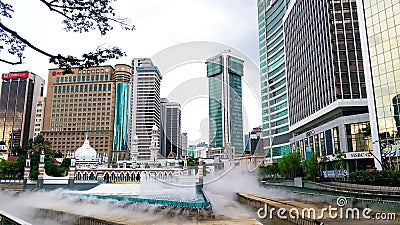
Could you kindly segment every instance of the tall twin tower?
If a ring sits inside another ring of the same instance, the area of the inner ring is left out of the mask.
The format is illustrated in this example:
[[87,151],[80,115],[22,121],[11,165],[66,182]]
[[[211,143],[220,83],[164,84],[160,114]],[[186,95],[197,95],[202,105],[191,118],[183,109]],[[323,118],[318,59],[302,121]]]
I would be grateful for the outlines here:
[[222,53],[207,60],[207,75],[209,82],[209,155],[217,155],[223,153],[225,148],[229,145],[233,146],[236,154],[243,153],[243,130],[242,107],[242,76],[244,76],[244,61],[227,53]]

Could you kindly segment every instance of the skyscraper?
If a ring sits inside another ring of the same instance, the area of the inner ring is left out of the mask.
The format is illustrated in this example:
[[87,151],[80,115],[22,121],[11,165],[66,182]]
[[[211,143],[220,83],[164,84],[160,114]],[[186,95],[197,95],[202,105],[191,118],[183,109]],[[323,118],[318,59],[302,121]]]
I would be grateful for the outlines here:
[[331,0],[315,1],[308,1],[292,0],[284,17],[285,47],[288,87],[290,122],[290,131],[294,134],[290,141],[292,145],[292,150],[301,152],[304,158],[308,158],[313,153],[320,157],[334,155],[338,151],[345,152],[358,152],[357,157],[351,158],[351,154],[346,155],[347,169],[352,170],[363,169],[374,166],[373,158],[369,153],[371,146],[370,140],[366,139],[362,132],[367,128],[369,122],[368,105],[360,37],[358,10],[361,6],[356,0],[342,1]]
[[188,156],[188,138],[187,133],[182,133],[181,138],[182,147],[181,145],[182,152],[182,156],[184,157]]
[[44,117],[45,101],[45,97],[39,97],[37,101],[35,117],[34,132],[34,137],[38,136],[43,128]]
[[15,146],[22,146],[27,144],[29,138],[34,138],[34,127],[37,102],[39,97],[43,96],[44,80],[39,76],[33,73],[26,71],[22,72],[11,72],[2,74],[3,81],[1,86],[0,107],[0,141],[5,142],[5,146],[9,150]]
[[165,135],[166,130],[167,129],[163,127],[166,125],[166,104],[170,101],[166,98],[161,98],[160,101],[160,141],[160,153],[163,157],[167,157],[166,150],[166,133]]
[[396,0],[389,1],[367,0],[363,0],[358,13],[360,19],[360,31],[362,43],[362,52],[364,59],[364,65],[368,94],[368,103],[370,115],[370,124],[375,162],[375,166],[380,170],[382,166],[381,151],[386,155],[393,151],[392,144],[398,145],[400,140],[399,119],[400,69],[400,3]]
[[244,74],[244,61],[227,53],[222,53],[207,60],[207,75],[209,82],[209,136],[210,148],[218,148],[223,149],[228,142],[234,146],[237,154],[244,153],[243,138],[242,100],[242,83],[241,79]]
[[160,72],[150,59],[146,58],[135,58],[132,62],[133,72],[134,70],[134,76],[131,83],[133,97],[131,101],[132,108],[131,113],[131,135],[136,134],[139,139],[138,149],[139,153],[138,160],[146,160],[150,159],[150,152],[152,128],[155,124],[159,129],[160,125],[160,85],[162,77]]
[[290,0],[258,0],[259,43],[261,82],[262,112],[262,127],[263,131],[262,135],[265,153],[268,159],[276,159],[290,152],[290,147],[289,140],[291,136],[289,129],[288,102],[284,44],[283,18]]
[[113,146],[111,159],[112,161],[121,160],[125,160],[129,158],[128,138],[129,134],[129,116],[131,112],[130,101],[131,100],[130,96],[131,92],[130,87],[130,83],[132,78],[131,71],[131,67],[127,65],[119,64],[115,66],[115,72],[112,76],[112,78],[115,82],[115,109]]
[[169,102],[168,99],[163,98],[161,106],[161,122],[162,132],[161,130],[162,136],[161,145],[164,149],[161,149],[161,154],[165,154],[164,157],[169,157],[173,155],[175,157],[179,157],[182,155],[181,138],[181,113],[180,104],[176,102]]
[[65,74],[61,69],[49,69],[48,82],[43,129],[41,133],[51,144],[54,151],[61,151],[65,157],[67,153],[72,153],[81,146],[87,135],[90,140],[92,147],[102,156],[107,153],[110,163],[113,147],[115,104],[115,69],[111,66],[100,66],[83,69],[73,68],[71,74]]

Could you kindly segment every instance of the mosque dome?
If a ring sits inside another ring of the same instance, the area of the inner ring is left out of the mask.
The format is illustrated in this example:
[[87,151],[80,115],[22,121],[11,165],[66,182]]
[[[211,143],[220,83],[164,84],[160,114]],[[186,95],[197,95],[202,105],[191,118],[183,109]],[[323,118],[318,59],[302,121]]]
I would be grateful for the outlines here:
[[83,145],[75,151],[75,157],[77,160],[84,161],[96,161],[97,155],[97,154],[94,148],[91,147],[89,143],[89,139],[88,141],[87,137]]

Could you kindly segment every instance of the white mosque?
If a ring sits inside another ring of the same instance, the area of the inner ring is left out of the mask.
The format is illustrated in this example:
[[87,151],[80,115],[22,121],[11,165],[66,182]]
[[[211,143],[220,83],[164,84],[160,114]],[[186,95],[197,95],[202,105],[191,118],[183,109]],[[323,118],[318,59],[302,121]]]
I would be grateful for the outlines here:
[[[154,125],[151,132],[151,147],[149,148],[151,155],[149,160],[138,160],[138,154],[139,156],[138,147],[139,139],[136,134],[133,139],[133,146],[130,152],[130,160],[121,160],[116,162],[116,168],[144,168],[146,165],[152,168],[157,167],[170,167],[179,166],[179,160],[171,159],[164,159],[160,154],[159,149],[158,127]],[[94,148],[91,146],[87,135],[83,145],[76,150],[74,154],[68,154],[67,157],[71,158],[74,164],[78,168],[86,168],[93,169],[108,168],[108,156],[106,152],[104,155],[99,155]]]

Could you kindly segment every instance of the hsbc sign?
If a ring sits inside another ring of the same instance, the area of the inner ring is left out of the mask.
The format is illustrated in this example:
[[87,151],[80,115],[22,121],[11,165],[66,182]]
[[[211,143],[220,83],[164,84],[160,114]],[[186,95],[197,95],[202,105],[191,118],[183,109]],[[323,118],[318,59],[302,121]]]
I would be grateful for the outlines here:
[[12,72],[8,73],[3,73],[2,75],[2,79],[11,79],[28,78],[29,76],[29,72]]
[[346,158],[349,159],[356,159],[369,158],[373,158],[373,157],[372,153],[368,152],[347,152],[349,153],[345,153]]

